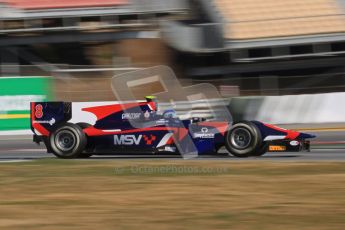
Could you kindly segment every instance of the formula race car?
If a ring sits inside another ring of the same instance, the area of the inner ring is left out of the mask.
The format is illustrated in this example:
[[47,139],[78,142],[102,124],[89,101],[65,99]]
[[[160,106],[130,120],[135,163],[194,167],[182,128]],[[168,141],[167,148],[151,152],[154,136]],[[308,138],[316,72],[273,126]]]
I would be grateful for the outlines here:
[[[44,142],[48,152],[60,158],[79,158],[88,157],[95,154],[99,155],[119,153],[186,153],[195,152],[199,154],[216,153],[223,145],[231,155],[238,157],[260,156],[268,152],[283,152],[310,151],[309,139],[316,136],[308,134],[281,128],[257,121],[246,121],[234,123],[227,121],[208,121],[199,117],[183,120],[178,118],[175,111],[170,109],[159,114],[157,110],[157,102],[148,97],[146,101],[122,103],[94,103],[89,104],[65,102],[31,102],[31,128],[34,134],[33,139],[36,143]],[[79,121],[89,120],[89,123]]]

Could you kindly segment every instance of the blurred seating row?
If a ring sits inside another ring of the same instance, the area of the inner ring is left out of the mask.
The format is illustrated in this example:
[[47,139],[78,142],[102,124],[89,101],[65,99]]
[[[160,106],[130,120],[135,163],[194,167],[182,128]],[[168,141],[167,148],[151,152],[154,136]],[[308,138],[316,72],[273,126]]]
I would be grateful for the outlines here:
[[77,8],[100,7],[107,7],[116,6],[126,4],[129,2],[126,0],[60,0],[56,1],[50,0],[30,0],[32,1],[24,0],[0,0],[0,3],[6,4],[12,7],[28,10],[45,9],[71,8]]
[[222,16],[225,22],[225,37],[229,39],[249,39],[294,36],[345,32],[345,18],[342,6],[335,0],[214,0],[214,4],[217,10]]

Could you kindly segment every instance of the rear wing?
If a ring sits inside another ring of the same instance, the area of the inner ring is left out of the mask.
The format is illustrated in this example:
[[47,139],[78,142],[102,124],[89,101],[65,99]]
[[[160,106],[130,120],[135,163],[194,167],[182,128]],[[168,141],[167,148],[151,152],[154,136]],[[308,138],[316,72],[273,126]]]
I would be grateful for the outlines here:
[[70,120],[72,116],[72,102],[30,102],[30,117],[31,129],[35,135],[40,136],[49,136],[50,134],[59,124],[64,123]]

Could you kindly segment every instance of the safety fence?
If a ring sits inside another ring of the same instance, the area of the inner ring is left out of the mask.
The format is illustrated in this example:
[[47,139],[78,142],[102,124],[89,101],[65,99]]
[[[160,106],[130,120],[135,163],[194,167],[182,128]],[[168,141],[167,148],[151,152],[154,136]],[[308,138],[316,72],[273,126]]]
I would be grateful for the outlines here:
[[345,108],[342,103],[345,99],[345,93],[342,92],[338,93],[312,94],[296,95],[274,96],[252,97],[232,98],[230,104],[230,110],[231,110],[235,120],[239,120],[243,119],[250,120],[258,120],[275,124],[303,124],[340,123],[345,123]]

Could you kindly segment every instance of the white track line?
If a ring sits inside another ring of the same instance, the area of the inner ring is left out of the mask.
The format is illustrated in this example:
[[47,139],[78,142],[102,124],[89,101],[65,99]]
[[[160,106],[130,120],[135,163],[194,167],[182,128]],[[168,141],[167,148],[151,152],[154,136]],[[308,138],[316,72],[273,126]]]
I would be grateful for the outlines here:
[[13,131],[0,131],[0,136],[3,135],[5,136],[9,135],[7,136],[14,135],[31,135],[33,134],[31,130],[15,130]]
[[16,151],[14,152],[45,152],[48,150],[44,149],[10,149],[12,150],[5,150],[7,151],[12,152]]
[[27,162],[34,161],[32,160],[0,160],[0,163],[14,163]]

